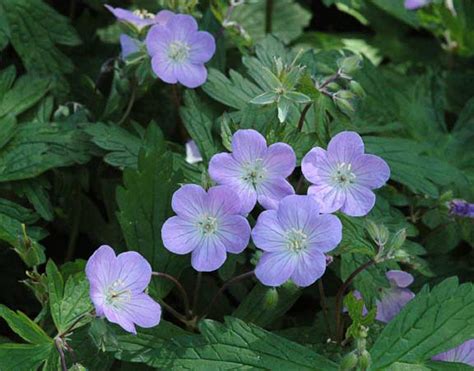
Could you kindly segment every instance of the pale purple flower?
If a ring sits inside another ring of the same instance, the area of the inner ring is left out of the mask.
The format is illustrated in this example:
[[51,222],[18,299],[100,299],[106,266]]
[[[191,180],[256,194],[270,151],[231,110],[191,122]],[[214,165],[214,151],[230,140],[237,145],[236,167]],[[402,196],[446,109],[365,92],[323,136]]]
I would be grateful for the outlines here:
[[182,187],[174,193],[172,200],[172,207],[177,215],[168,219],[162,227],[162,237],[164,246],[170,251],[177,254],[187,254],[192,252],[191,264],[198,271],[213,271],[222,266],[226,259],[227,252],[235,254],[241,253],[247,246],[250,238],[250,227],[248,221],[240,213],[241,207],[239,197],[230,188],[223,186],[212,187],[206,192],[201,186],[189,184]]
[[450,350],[437,355],[431,358],[432,360],[463,363],[474,367],[474,339],[470,339],[462,344]]
[[279,286],[290,279],[298,286],[303,287],[311,285],[324,274],[327,263],[325,254],[335,248],[341,240],[342,234],[342,224],[336,216],[328,214],[320,215],[318,205],[310,196],[291,195],[284,198],[279,204],[277,210],[268,210],[261,213],[252,232],[252,238],[256,246],[264,252],[256,267],[255,273],[257,277],[265,286]]
[[190,164],[193,164],[198,163],[203,161],[202,155],[201,154],[194,140],[190,140],[185,143],[186,156],[186,162]]
[[207,71],[204,64],[210,60],[215,52],[216,46],[215,41],[213,36],[207,32],[203,31],[198,31],[198,26],[196,21],[191,15],[178,14],[171,17],[165,25],[156,25],[151,28],[147,35],[145,42],[151,58],[152,69],[159,78],[167,83],[174,84],[178,82],[189,88],[194,88],[203,84],[207,78]]
[[313,185],[309,187],[308,194],[314,197],[320,206],[322,213],[330,213],[340,210],[350,216],[362,216],[367,214],[373,207],[375,203],[375,195],[372,190],[383,186],[390,177],[390,170],[386,162],[378,156],[364,153],[364,144],[361,137],[357,133],[345,131],[338,134],[331,139],[326,150],[319,147],[313,148],[302,160],[302,170],[304,175]]
[[239,130],[232,136],[232,153],[221,153],[213,156],[209,165],[209,175],[216,183],[230,186],[241,198],[243,212],[248,213],[253,209],[257,201],[266,209],[276,209],[279,201],[283,198],[294,193],[294,189],[286,179],[293,171],[296,165],[296,157],[292,148],[284,143],[275,143],[268,147],[265,139],[257,130]]
[[[391,287],[382,289],[380,300],[376,300],[376,305],[377,311],[376,316],[376,320],[386,323],[390,322],[415,295],[411,290],[407,288],[414,280],[412,275],[406,272],[398,270],[389,270],[386,274]],[[354,291],[353,294],[358,300],[363,299],[359,291]],[[363,308],[363,315],[366,315],[368,312],[365,306]]]
[[404,5],[406,9],[411,10],[415,10],[425,6],[429,4],[432,0],[405,0]]
[[125,34],[121,34],[120,36],[121,54],[122,59],[126,58],[130,55],[139,51],[140,47],[139,41]]
[[139,253],[131,251],[122,253],[116,256],[114,251],[110,246],[104,245],[99,247],[89,259],[86,266],[86,274],[90,284],[90,296],[95,308],[97,315],[101,317],[105,316],[109,321],[118,324],[126,331],[136,334],[135,325],[146,328],[154,327],[160,322],[161,314],[161,307],[149,295],[144,292],[150,282],[152,273],[151,266]]
[[134,26],[140,30],[148,26],[156,24],[164,25],[174,14],[173,12],[166,10],[161,11],[155,15],[143,10],[132,11],[120,8],[115,8],[108,5],[104,5],[119,21],[124,22],[130,24]]
[[449,213],[454,216],[465,217],[470,218],[474,218],[474,204],[473,204],[461,199],[455,199],[453,200],[452,200],[448,203]]

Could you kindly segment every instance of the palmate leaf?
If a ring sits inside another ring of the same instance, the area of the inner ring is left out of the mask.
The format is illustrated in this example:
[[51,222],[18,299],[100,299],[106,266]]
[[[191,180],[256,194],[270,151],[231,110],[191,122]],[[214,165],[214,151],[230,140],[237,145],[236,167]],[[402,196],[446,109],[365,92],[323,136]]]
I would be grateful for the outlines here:
[[78,36],[65,17],[61,15],[41,0],[0,0],[0,12],[4,17],[10,42],[22,60],[27,70],[42,75],[58,74],[71,72],[73,68],[71,60],[56,48],[56,44],[74,46],[80,43]]
[[[147,259],[155,271],[165,272],[175,276],[179,275],[186,265],[187,258],[170,253],[164,248],[161,236],[161,228],[166,219],[172,215],[171,207],[171,198],[178,185],[182,180],[182,175],[174,172],[173,159],[173,153],[167,151],[163,135],[153,123],[149,128],[146,137],[146,141],[155,145],[142,150],[138,162],[138,169],[125,169],[124,174],[124,186],[118,188],[116,196],[119,209],[118,218],[129,250],[137,251]],[[167,280],[154,280],[154,287],[161,298],[168,293],[172,286]]]
[[223,324],[210,320],[205,320],[200,323],[201,337],[177,338],[174,343],[169,342],[162,347],[149,353],[150,359],[147,363],[151,366],[161,368],[179,370],[185,369],[202,370],[251,369],[297,370],[337,370],[337,365],[312,350],[255,326],[229,316]]
[[459,285],[457,278],[449,278],[430,290],[426,285],[383,330],[370,351],[374,369],[384,369],[392,366],[397,367],[404,363],[407,367],[421,365],[435,355],[453,348],[471,338],[474,333],[474,319],[472,315],[474,311],[474,286],[471,282]]

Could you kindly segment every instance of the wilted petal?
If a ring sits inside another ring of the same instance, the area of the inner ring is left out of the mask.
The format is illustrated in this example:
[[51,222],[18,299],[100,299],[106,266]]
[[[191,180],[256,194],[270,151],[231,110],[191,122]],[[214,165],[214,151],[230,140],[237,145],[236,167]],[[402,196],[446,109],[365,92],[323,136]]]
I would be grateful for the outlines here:
[[261,213],[258,218],[255,226],[252,231],[252,238],[255,244],[259,249],[270,252],[282,251],[286,251],[285,233],[281,227],[280,222],[277,216],[277,211],[273,210],[268,210]]
[[186,162],[192,164],[198,163],[203,161],[203,159],[199,150],[195,142],[196,141],[191,140],[186,142],[185,146],[186,156]]
[[176,216],[170,218],[163,224],[161,233],[163,242],[165,248],[174,253],[182,255],[190,252],[197,248],[201,241],[201,235],[194,222]]
[[255,270],[256,277],[265,285],[275,287],[280,286],[288,280],[295,270],[297,260],[295,254],[285,251],[281,252],[265,252],[260,259]]
[[128,56],[139,51],[139,42],[125,34],[121,34],[120,36],[121,54],[122,59],[124,59]]
[[297,286],[304,287],[310,286],[312,284],[324,274],[326,267],[326,260],[325,256],[321,252],[314,250],[307,250],[299,254],[295,269],[292,275],[291,274],[291,279]]
[[369,213],[375,204],[375,194],[369,189],[365,187],[354,184],[351,186],[346,188],[345,193],[346,197],[343,206],[341,207],[341,211],[350,216],[363,216]]

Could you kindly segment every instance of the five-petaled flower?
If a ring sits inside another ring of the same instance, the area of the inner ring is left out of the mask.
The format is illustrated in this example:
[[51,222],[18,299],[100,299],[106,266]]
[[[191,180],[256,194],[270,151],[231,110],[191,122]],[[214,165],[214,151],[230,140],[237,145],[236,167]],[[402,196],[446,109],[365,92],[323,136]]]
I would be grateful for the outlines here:
[[161,307],[149,295],[144,292],[150,282],[152,273],[151,266],[139,253],[131,251],[122,253],[116,256],[114,250],[109,246],[103,244],[89,259],[86,266],[86,274],[90,284],[90,296],[98,316],[105,316],[109,321],[117,324],[127,331],[136,334],[135,324],[145,328],[155,327],[160,322],[161,314]]
[[277,210],[268,210],[261,213],[252,232],[252,238],[256,246],[264,252],[256,267],[255,274],[262,283],[268,286],[279,286],[290,279],[298,286],[303,287],[311,285],[324,274],[326,267],[326,257],[324,253],[331,251],[340,243],[342,235],[342,224],[336,216],[328,214],[320,215],[317,203],[311,197],[305,196],[291,195],[284,198],[279,204]]
[[168,21],[174,14],[173,12],[167,10],[163,10],[157,13],[156,15],[143,10],[132,11],[121,8],[115,8],[108,5],[103,5],[120,21],[132,25],[139,30],[151,25],[158,24],[166,24]]
[[364,153],[364,144],[361,137],[356,132],[341,132],[332,138],[328,145],[327,151],[319,147],[313,148],[302,160],[302,170],[304,175],[313,185],[309,187],[308,194],[313,196],[320,206],[322,213],[331,213],[340,210],[350,216],[362,216],[367,214],[373,207],[375,203],[375,195],[372,190],[382,187],[390,177],[390,170],[386,162],[378,156]]
[[449,362],[454,362],[467,364],[474,367],[474,338],[466,341],[460,345],[452,349],[437,355],[432,358],[433,360]]
[[191,265],[198,271],[213,271],[222,266],[226,259],[227,252],[236,254],[240,253],[247,247],[250,237],[250,227],[248,221],[240,213],[241,209],[240,200],[236,193],[229,188],[224,186],[211,187],[207,192],[199,185],[187,184],[176,191],[172,199],[172,207],[177,215],[168,219],[162,227],[162,235],[164,246],[170,251],[177,254],[186,254],[192,252]]
[[152,27],[148,33],[145,42],[149,53],[151,57],[152,68],[156,75],[166,83],[174,84],[178,82],[189,88],[194,88],[203,84],[207,78],[207,71],[204,64],[210,60],[214,54],[216,47],[214,37],[206,31],[198,31],[198,26],[196,21],[191,15],[177,14],[168,19],[167,24],[159,24]]
[[293,171],[296,164],[296,157],[294,151],[287,143],[275,143],[268,147],[265,138],[255,130],[239,130],[232,136],[232,153],[221,153],[213,156],[209,165],[209,175],[217,183],[229,186],[240,196],[242,205],[242,212],[247,213],[253,209],[257,201],[266,209],[276,209],[279,201],[286,196],[294,194],[294,189],[286,179]]

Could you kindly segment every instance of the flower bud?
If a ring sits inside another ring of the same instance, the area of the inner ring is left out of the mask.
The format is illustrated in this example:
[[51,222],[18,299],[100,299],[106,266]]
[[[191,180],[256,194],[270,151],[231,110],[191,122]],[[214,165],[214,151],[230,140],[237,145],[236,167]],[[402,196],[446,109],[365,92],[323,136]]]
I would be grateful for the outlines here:
[[366,94],[364,90],[361,85],[357,82],[353,80],[349,83],[350,90],[354,93],[359,97],[361,97],[361,98],[366,96]]
[[399,250],[405,242],[406,238],[406,229],[404,228],[400,230],[393,235],[390,242],[390,248],[393,250]]
[[367,220],[367,222],[366,229],[370,236],[379,247],[384,246],[387,244],[389,236],[389,232],[387,228],[383,225],[378,225],[371,220]]
[[371,363],[371,358],[370,354],[367,350],[363,350],[360,355],[359,358],[358,366],[363,370],[364,370],[368,369]]
[[358,358],[354,351],[350,353],[348,353],[342,360],[339,367],[339,370],[350,370],[355,368],[358,362]]
[[277,305],[279,296],[278,292],[276,288],[269,288],[265,294],[264,300],[264,304],[267,309],[271,309],[275,307]]
[[342,59],[338,61],[338,65],[340,69],[340,71],[344,74],[349,74],[349,75],[355,72],[360,68],[361,60],[361,58],[357,55],[353,55]]

